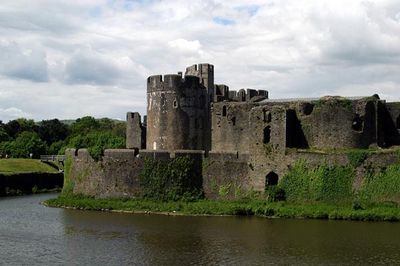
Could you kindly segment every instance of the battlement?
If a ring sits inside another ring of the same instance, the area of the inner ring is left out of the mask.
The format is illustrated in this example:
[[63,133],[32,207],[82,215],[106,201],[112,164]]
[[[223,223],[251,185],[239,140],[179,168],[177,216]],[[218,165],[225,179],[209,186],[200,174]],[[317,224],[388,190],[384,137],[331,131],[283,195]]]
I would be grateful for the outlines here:
[[186,70],[186,74],[192,75],[197,74],[204,73],[204,74],[209,72],[210,71],[214,72],[214,66],[210,64],[206,63],[199,63],[201,64],[197,64],[187,67]]
[[250,101],[259,101],[263,100],[268,99],[268,91],[264,90],[258,90],[252,89],[246,88],[248,89],[241,89],[238,91],[228,91],[229,99],[229,100],[241,102]]
[[200,87],[200,78],[196,76],[188,75],[182,78],[182,74],[167,74],[163,76],[161,75],[155,75],[148,77],[147,82],[147,92],[166,91],[172,91],[181,92],[185,88],[196,88]]

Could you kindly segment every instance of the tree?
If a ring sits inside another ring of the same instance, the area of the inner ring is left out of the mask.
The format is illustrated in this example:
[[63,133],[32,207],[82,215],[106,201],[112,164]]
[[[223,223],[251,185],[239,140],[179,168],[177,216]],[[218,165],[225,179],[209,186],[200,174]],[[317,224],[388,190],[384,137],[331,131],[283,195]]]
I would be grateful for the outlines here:
[[80,148],[87,148],[92,157],[97,160],[100,159],[104,149],[121,148],[125,148],[125,138],[118,136],[116,136],[109,132],[92,132],[86,135],[79,135],[71,138],[67,146],[67,147],[79,149]]
[[9,121],[4,127],[6,132],[10,137],[14,139],[22,132],[26,131],[33,132],[37,131],[37,126],[36,126],[34,121],[30,119],[20,118],[18,119]]
[[70,126],[70,131],[72,136],[80,135],[84,135],[90,132],[96,131],[100,129],[100,123],[94,118],[90,116],[86,116],[75,120],[77,121]]
[[45,141],[47,145],[51,145],[52,143],[57,142],[61,140],[64,140],[68,135],[68,126],[62,123],[57,119],[53,119],[51,120],[44,120],[40,122],[38,129],[38,133],[41,139]]
[[10,140],[10,136],[7,133],[5,126],[1,120],[0,121],[0,143],[4,141],[6,141]]
[[11,157],[18,158],[28,158],[31,153],[33,154],[33,158],[39,158],[41,154],[46,154],[47,146],[45,142],[40,139],[39,135],[35,132],[31,132],[25,131],[20,134],[14,141],[10,142],[6,142],[7,154],[11,155]]

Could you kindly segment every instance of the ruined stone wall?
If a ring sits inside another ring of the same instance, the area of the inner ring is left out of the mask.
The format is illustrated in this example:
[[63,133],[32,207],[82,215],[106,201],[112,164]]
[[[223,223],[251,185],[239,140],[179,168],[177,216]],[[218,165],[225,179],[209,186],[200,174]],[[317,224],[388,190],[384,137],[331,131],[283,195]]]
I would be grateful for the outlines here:
[[203,160],[203,190],[207,198],[231,198],[240,197],[240,193],[250,190],[252,186],[249,173],[251,170],[248,163],[249,154],[232,152],[222,152],[210,151],[208,157]]
[[200,83],[198,77],[192,76],[186,76],[183,80],[180,75],[166,75],[163,77],[159,75],[149,77],[147,81],[147,96],[148,100],[147,115],[147,149],[157,150],[194,149],[205,149],[205,132],[207,132],[207,97],[205,89]]
[[392,102],[390,103],[384,103],[386,104],[380,103],[378,111],[379,115],[378,116],[379,138],[382,147],[388,147],[394,145],[400,145],[400,102]]
[[136,157],[135,150],[125,149],[105,150],[102,161],[95,162],[86,149],[70,149],[66,151],[67,158],[65,170],[65,178],[68,184],[71,184],[72,193],[103,198],[124,197],[137,197],[141,195],[139,184],[138,175],[143,165],[143,161]]
[[202,163],[204,156],[204,151],[194,150],[178,150],[171,152],[160,150],[140,150],[140,151],[129,149],[108,149],[104,151],[104,155],[99,161],[95,161],[90,155],[87,149],[67,149],[66,154],[67,157],[65,165],[65,180],[64,187],[71,192],[75,194],[82,194],[88,196],[93,196],[99,198],[105,198],[126,197],[133,198],[142,196],[142,189],[140,186],[139,176],[143,168],[146,158],[164,161],[168,161],[175,158],[186,156],[194,160],[194,176],[196,177],[193,181],[193,185],[201,187],[202,181]]
[[230,151],[249,152],[249,138],[251,130],[249,123],[249,113],[251,109],[256,104],[243,102],[244,103],[228,102],[220,102],[218,103],[214,103],[211,111],[212,117],[212,151]]
[[142,125],[141,120],[140,114],[136,112],[128,112],[127,115],[126,139],[126,148],[129,149],[145,149],[146,147],[146,128]]
[[317,149],[332,149],[355,148],[367,148],[368,146],[377,142],[377,127],[376,120],[377,116],[376,103],[373,101],[362,100],[358,101],[352,101],[345,99],[339,99],[333,98],[310,103],[308,107],[305,105],[299,106],[296,111],[296,115],[301,125],[301,128],[305,136],[306,146]]

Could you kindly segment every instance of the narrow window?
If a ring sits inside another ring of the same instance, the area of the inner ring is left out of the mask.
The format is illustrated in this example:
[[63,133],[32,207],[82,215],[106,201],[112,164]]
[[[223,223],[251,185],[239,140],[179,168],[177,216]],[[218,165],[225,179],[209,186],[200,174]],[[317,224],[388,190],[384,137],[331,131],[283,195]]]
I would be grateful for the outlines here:
[[398,129],[400,129],[400,114],[397,118],[396,123],[397,130]]
[[236,122],[236,117],[232,117],[232,125],[235,126]]
[[227,110],[226,106],[223,106],[222,111],[222,116],[226,116],[227,114]]
[[270,142],[270,135],[271,133],[270,126],[268,126],[264,128],[263,137],[263,143],[266,144]]
[[165,94],[163,93],[162,92],[160,102],[161,106],[164,106],[165,104]]
[[174,100],[173,105],[174,108],[177,108],[178,106],[177,102],[178,101]]

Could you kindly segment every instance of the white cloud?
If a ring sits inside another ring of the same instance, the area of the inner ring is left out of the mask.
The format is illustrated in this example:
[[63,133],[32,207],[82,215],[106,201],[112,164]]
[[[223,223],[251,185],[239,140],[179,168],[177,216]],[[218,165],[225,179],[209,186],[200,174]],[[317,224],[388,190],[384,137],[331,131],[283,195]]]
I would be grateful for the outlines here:
[[[215,65],[216,82],[225,83],[233,89],[252,87],[269,90],[272,98],[319,96],[329,94],[360,95],[377,93],[391,100],[399,100],[400,70],[400,6],[397,0],[336,0],[281,1],[275,0],[188,1],[180,0],[156,1],[124,1],[90,0],[79,1],[23,0],[3,0],[0,10],[0,105],[3,110],[15,108],[36,119],[53,118],[72,118],[85,115],[108,116],[124,119],[126,111],[137,110],[144,113],[146,100],[146,77],[153,74],[173,73],[184,70],[186,66],[206,61]],[[9,119],[10,115],[0,112],[0,120]]]
[[0,116],[1,116],[3,120],[1,121],[6,121],[15,119],[20,118],[25,118],[29,119],[32,118],[32,114],[28,113],[25,112],[17,108],[13,107],[9,108],[5,108],[7,109],[0,108]]

